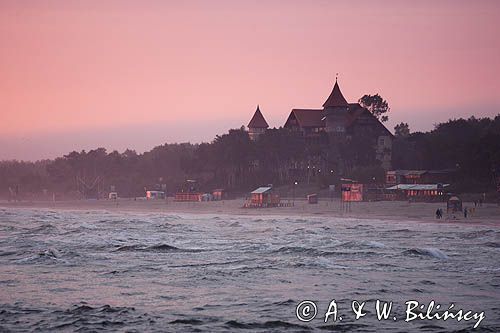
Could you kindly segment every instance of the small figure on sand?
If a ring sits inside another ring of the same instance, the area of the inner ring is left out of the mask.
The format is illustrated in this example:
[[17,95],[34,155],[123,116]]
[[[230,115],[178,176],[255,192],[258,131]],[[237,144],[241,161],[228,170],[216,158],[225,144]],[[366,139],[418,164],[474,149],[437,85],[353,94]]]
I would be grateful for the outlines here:
[[442,211],[439,207],[436,211],[436,217],[437,219],[441,219],[442,217]]
[[463,211],[464,217],[465,218],[467,218],[468,212],[468,210],[466,206]]

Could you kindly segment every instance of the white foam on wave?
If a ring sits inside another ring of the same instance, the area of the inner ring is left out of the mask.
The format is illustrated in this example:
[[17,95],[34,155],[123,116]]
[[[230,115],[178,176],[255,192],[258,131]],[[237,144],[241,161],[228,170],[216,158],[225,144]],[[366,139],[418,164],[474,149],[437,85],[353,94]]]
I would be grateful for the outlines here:
[[479,267],[477,268],[473,268],[473,271],[482,272],[498,272],[500,271],[500,267]]
[[384,243],[375,241],[368,241],[364,243],[366,244],[366,245],[370,247],[377,248],[383,248],[387,246]]
[[424,250],[428,251],[428,253],[432,256],[436,258],[443,259],[448,259],[448,256],[442,251],[436,248],[425,248]]
[[417,248],[411,249],[405,252],[415,255],[428,256],[439,259],[448,259],[448,256],[442,251],[436,248],[431,247],[429,248]]
[[314,264],[320,267],[325,268],[342,269],[346,269],[350,268],[348,266],[340,265],[335,263],[330,259],[323,257],[319,257],[314,260]]

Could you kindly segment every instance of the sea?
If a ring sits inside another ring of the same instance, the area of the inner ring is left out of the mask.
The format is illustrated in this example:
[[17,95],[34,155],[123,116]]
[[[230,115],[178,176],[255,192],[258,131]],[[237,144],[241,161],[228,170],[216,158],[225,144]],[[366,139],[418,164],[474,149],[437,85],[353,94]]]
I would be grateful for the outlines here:
[[[325,215],[309,217],[300,216],[187,214],[61,210],[20,208],[0,208],[0,332],[376,332],[500,332],[500,229],[496,225],[330,217]],[[382,306],[391,307],[387,317],[378,318]],[[455,314],[445,320],[435,317],[446,310]]]

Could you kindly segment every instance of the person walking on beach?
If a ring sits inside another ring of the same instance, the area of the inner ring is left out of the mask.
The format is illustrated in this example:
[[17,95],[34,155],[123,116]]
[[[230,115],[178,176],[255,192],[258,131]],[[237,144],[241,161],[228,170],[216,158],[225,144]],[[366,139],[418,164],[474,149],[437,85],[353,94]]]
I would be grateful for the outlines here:
[[464,218],[467,218],[468,212],[467,207],[465,207],[463,212],[464,214]]
[[436,213],[436,219],[440,219],[441,218],[440,213],[440,209],[439,208],[437,209],[435,215]]

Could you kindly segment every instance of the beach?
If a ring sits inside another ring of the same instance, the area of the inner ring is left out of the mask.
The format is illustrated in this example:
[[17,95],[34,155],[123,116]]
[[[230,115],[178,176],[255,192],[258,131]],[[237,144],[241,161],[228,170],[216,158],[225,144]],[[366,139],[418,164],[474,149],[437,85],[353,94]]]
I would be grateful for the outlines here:
[[[288,207],[258,208],[242,208],[247,200],[243,198],[231,200],[200,202],[176,202],[170,197],[165,200],[151,200],[127,198],[120,198],[116,200],[80,200],[50,201],[24,201],[16,202],[0,201],[0,207],[37,208],[72,210],[103,210],[113,212],[147,212],[178,213],[227,214],[243,216],[261,215],[266,216],[271,215],[294,216],[323,216],[401,221],[410,221],[434,223],[481,224],[500,226],[500,205],[485,202],[481,207],[475,207],[473,202],[464,202],[462,206],[468,208],[469,213],[466,219],[461,212],[446,214],[446,202],[431,203],[425,202],[391,201],[361,202],[351,202],[348,206],[344,202],[344,207],[338,198],[333,199],[320,199],[318,204],[309,204],[303,199],[285,199],[281,201],[293,205]],[[435,213],[438,208],[444,209],[444,219],[436,219]]]

